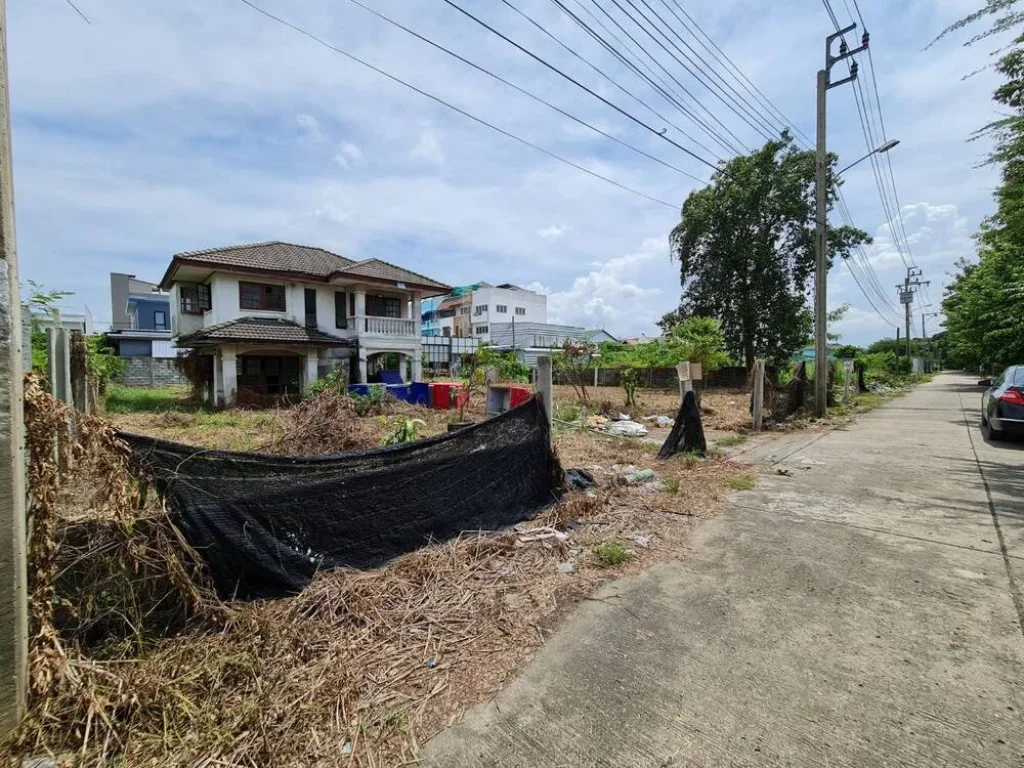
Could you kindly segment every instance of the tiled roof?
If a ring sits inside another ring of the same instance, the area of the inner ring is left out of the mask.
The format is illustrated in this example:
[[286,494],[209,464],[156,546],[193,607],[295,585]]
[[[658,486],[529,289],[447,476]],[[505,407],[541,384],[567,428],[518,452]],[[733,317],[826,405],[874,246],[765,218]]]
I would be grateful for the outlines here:
[[362,277],[394,283],[402,282],[421,289],[425,288],[442,293],[449,292],[451,287],[423,275],[375,258],[357,262],[321,248],[273,241],[176,253],[160,285],[168,285],[178,264],[189,263],[249,271],[302,275],[326,281],[333,277]]
[[259,342],[325,346],[347,346],[350,342],[344,339],[324,333],[314,328],[307,328],[288,320],[272,318],[250,317],[243,317],[234,320],[210,326],[196,332],[180,337],[177,341],[178,347],[201,346],[213,343],[228,342],[248,343]]
[[352,260],[321,248],[299,245],[277,241],[272,241],[185,252],[175,254],[174,259],[207,263],[213,265],[280,272],[294,272],[326,278],[331,274],[357,263]]
[[379,259],[374,258],[359,262],[340,271],[343,275],[362,276],[396,282],[403,282],[437,289],[441,291],[449,291],[451,287],[431,279],[421,274],[389,263]]

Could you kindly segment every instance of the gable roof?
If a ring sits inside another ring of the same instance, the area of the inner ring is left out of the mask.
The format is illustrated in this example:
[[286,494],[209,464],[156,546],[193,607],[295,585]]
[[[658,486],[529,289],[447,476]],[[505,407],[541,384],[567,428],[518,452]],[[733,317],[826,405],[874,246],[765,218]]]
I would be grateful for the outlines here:
[[423,275],[376,258],[371,258],[357,263],[342,270],[339,274],[366,277],[395,282],[402,282],[419,286],[436,289],[447,292],[451,290],[451,287]]
[[450,287],[416,272],[373,258],[357,262],[322,248],[300,245],[278,241],[263,242],[183,252],[173,255],[171,263],[161,281],[161,286],[168,286],[178,266],[184,264],[251,272],[262,272],[296,276],[326,282],[335,277],[359,277],[392,283],[403,282],[412,287],[436,291],[442,293],[449,291]]
[[201,346],[226,342],[277,343],[324,346],[348,346],[350,341],[324,333],[314,328],[306,328],[292,321],[277,318],[243,317],[237,319],[209,326],[193,333],[182,336],[177,339],[177,346],[184,347]]

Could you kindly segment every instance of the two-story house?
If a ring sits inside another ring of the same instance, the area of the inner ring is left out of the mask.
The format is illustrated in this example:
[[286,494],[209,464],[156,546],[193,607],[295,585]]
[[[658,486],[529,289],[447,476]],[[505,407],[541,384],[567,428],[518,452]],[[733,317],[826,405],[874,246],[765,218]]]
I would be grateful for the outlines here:
[[241,388],[268,395],[298,394],[327,372],[344,366],[358,382],[366,382],[370,373],[389,361],[400,373],[410,369],[413,380],[421,378],[421,299],[448,293],[451,287],[412,271],[378,259],[355,261],[324,249],[281,242],[263,242],[175,254],[160,284],[171,293],[171,331],[178,347],[198,350],[207,374],[207,399],[219,405],[232,403]]

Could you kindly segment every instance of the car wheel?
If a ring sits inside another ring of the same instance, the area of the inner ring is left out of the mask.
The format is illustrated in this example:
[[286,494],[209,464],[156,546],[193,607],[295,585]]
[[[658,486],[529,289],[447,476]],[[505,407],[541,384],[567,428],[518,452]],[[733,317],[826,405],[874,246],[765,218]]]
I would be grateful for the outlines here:
[[992,427],[990,423],[987,424],[989,440],[1002,441],[1006,439],[1006,432],[1003,430],[999,430]]

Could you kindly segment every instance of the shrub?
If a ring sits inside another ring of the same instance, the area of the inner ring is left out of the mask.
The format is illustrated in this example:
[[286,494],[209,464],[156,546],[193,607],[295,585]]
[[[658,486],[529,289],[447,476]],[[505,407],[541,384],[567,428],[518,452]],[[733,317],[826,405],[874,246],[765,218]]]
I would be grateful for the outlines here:
[[591,550],[597,561],[600,565],[606,567],[613,566],[625,563],[632,559],[632,555],[627,549],[617,542],[600,542],[593,545]]
[[730,478],[728,482],[729,488],[733,490],[742,491],[752,490],[755,486],[755,479],[749,475],[737,475]]

